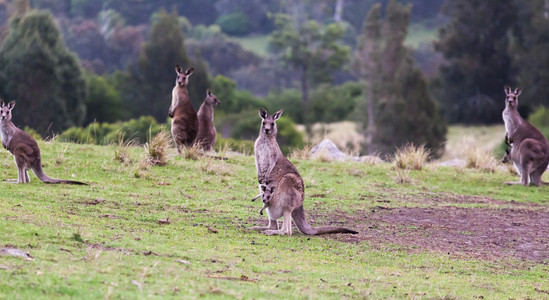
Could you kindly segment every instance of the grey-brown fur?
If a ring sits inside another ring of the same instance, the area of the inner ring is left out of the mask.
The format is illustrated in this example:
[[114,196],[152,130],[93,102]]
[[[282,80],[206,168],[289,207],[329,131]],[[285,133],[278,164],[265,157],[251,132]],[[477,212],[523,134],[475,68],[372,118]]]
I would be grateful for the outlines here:
[[272,197],[276,188],[276,186],[271,182],[264,184],[261,185],[261,196],[263,204],[263,206],[260,211],[260,215],[263,215],[263,211],[268,207]]
[[176,65],[175,71],[177,73],[175,86],[172,91],[172,102],[169,111],[169,115],[172,119],[171,126],[172,137],[179,153],[181,153],[181,146],[192,146],[196,138],[198,131],[198,121],[197,114],[191,102],[187,87],[189,78],[192,74],[194,69],[192,67],[184,71],[179,65]]
[[[259,108],[259,114],[262,119],[261,128],[259,134],[254,146],[255,158],[258,180],[260,184],[271,185],[277,186],[267,206],[266,210],[269,217],[269,225],[265,227],[253,227],[250,229],[259,230],[268,235],[283,234],[292,235],[291,223],[292,219],[301,232],[308,235],[317,235],[331,233],[358,233],[355,231],[338,227],[312,227],[306,221],[303,207],[304,197],[304,184],[301,176],[296,168],[282,153],[276,140],[277,131],[276,122],[284,112],[280,110],[269,116],[265,109]],[[282,228],[278,230],[277,219],[284,217]]]
[[513,145],[510,149],[510,157],[521,178],[521,182],[508,182],[508,184],[522,184],[526,186],[533,184],[537,186],[543,183],[541,178],[549,163],[549,143],[543,134],[531,124],[522,118],[517,110],[518,106],[518,97],[523,89],[517,87],[513,92],[507,84],[504,88],[506,95],[505,109],[502,114],[506,131],[506,139]]
[[87,184],[77,181],[56,179],[48,177],[42,170],[40,149],[35,139],[24,131],[16,127],[12,121],[12,110],[15,105],[15,101],[11,101],[6,106],[3,101],[0,105],[0,131],[2,140],[2,144],[14,157],[18,170],[18,183],[26,183],[30,182],[27,169],[31,169],[42,182],[49,183],[60,183],[86,185]]
[[197,115],[198,119],[199,128],[197,133],[196,142],[200,147],[206,151],[210,151],[214,146],[216,142],[216,130],[213,123],[214,114],[214,110],[213,105],[219,106],[220,102],[216,96],[208,89],[206,93],[206,97],[199,110]]

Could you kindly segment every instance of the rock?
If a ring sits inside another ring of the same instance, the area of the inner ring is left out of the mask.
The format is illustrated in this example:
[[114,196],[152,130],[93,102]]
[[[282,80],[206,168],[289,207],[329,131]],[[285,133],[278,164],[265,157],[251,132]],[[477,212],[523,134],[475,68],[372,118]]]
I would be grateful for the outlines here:
[[316,159],[328,161],[337,160],[345,160],[350,158],[348,155],[339,150],[335,144],[329,139],[325,139],[311,149],[310,154],[311,158]]

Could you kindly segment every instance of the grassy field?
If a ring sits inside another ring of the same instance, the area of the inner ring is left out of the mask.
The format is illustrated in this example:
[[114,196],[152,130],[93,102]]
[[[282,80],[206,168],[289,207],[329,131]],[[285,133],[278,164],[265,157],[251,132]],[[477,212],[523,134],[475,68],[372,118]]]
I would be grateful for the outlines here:
[[[430,43],[437,39],[438,29],[434,27],[426,26],[417,22],[416,24],[411,24],[404,44],[409,47],[416,48],[424,43]],[[231,37],[231,40],[241,44],[240,45],[245,49],[261,56],[266,56],[268,52],[269,35],[255,35],[257,36],[243,37]]]
[[[323,163],[318,161],[294,160],[306,183],[305,209],[313,225],[336,224],[361,231],[357,238],[344,235],[309,237],[296,232],[293,236],[271,237],[245,229],[265,222],[265,217],[258,214],[261,203],[249,201],[257,192],[253,157],[220,153],[229,160],[206,158],[194,160],[176,156],[173,148],[166,166],[146,167],[139,163],[145,155],[142,147],[130,147],[132,161],[121,163],[113,157],[117,146],[95,146],[54,142],[40,142],[45,173],[53,177],[86,181],[90,186],[52,185],[43,184],[31,173],[31,184],[22,185],[3,182],[0,203],[0,248],[22,250],[32,257],[0,256],[0,299],[74,298],[78,299],[201,298],[329,299],[354,298],[532,298],[549,298],[547,257],[537,260],[524,259],[513,255],[475,255],[475,251],[443,250],[423,246],[423,239],[430,240],[428,228],[389,221],[387,212],[382,222],[375,219],[385,212],[442,207],[473,210],[479,208],[505,211],[510,206],[545,213],[549,205],[546,188],[531,188],[503,185],[502,181],[516,179],[508,172],[487,173],[475,170],[429,165],[424,170],[402,173],[388,164],[373,165],[348,162]],[[15,163],[7,151],[0,151],[1,179],[17,178]],[[403,229],[419,233],[417,241],[401,243],[395,237],[409,237]],[[460,236],[466,239],[475,234],[465,230]],[[474,199],[466,202],[456,200],[464,197]],[[402,177],[409,179],[400,185]]]
[[256,54],[260,56],[266,56],[268,52],[269,36],[267,35],[257,35],[259,36],[241,37],[231,37],[231,41],[232,40],[239,43],[243,48]]

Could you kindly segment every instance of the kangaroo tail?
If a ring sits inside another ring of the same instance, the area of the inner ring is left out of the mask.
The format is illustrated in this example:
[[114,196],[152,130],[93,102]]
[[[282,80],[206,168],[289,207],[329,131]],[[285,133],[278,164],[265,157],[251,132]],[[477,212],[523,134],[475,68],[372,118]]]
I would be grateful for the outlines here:
[[67,184],[84,185],[88,185],[87,183],[79,182],[80,181],[66,180],[52,178],[46,175],[43,171],[41,165],[41,163],[38,163],[36,167],[32,169],[35,174],[42,182],[50,184],[62,184],[60,183]]
[[300,231],[305,234],[310,235],[317,235],[337,233],[345,233],[356,234],[359,232],[341,227],[313,227],[308,224],[305,218],[304,210],[302,205],[295,209],[292,213],[292,218],[294,222]]

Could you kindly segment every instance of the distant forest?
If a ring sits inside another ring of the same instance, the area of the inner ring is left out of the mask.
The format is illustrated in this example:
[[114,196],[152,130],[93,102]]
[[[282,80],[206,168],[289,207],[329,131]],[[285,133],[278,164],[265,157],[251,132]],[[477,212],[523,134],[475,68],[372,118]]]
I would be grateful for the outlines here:
[[151,116],[159,123],[166,123],[175,64],[196,67],[190,82],[191,97],[196,108],[202,103],[206,89],[210,88],[223,103],[216,112],[216,125],[223,136],[249,140],[257,134],[253,121],[259,106],[274,109],[285,108],[284,116],[293,122],[305,124],[351,120],[359,124],[366,141],[362,152],[389,152],[396,146],[410,142],[425,144],[437,154],[444,139],[447,123],[488,124],[501,122],[504,84],[525,86],[520,109],[525,116],[549,104],[549,91],[545,88],[549,75],[544,71],[549,65],[549,26],[546,16],[549,6],[546,0],[447,0],[303,0],[285,1],[263,0],[0,0],[0,98],[14,99],[33,108],[46,118],[42,123],[29,116],[14,119],[44,135],[95,123],[109,123]]

